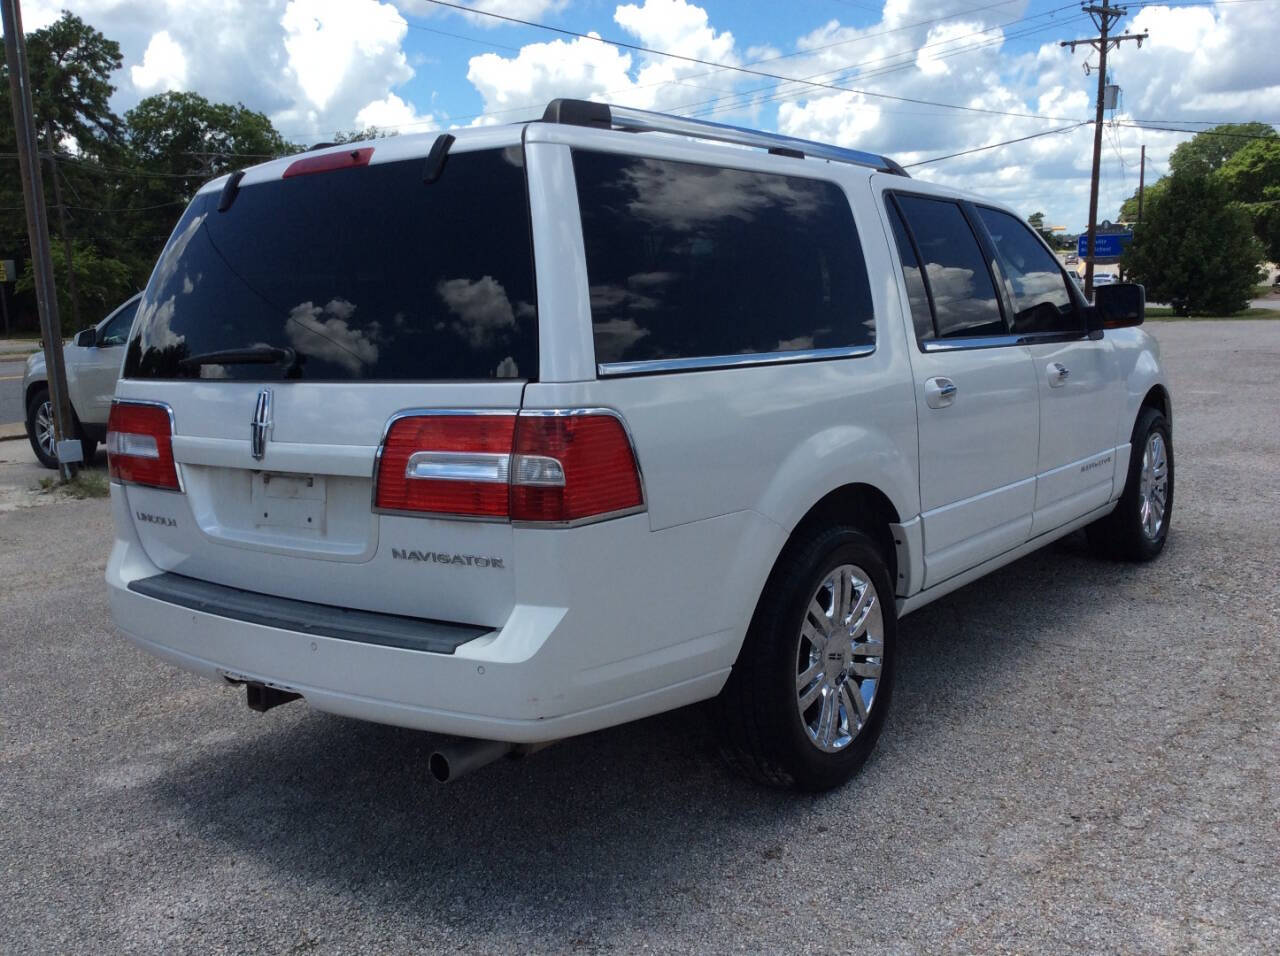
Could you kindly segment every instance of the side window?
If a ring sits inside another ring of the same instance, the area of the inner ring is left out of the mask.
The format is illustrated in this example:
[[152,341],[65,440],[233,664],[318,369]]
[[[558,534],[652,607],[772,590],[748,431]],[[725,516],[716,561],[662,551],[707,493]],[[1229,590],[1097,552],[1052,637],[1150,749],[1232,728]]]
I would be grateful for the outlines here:
[[1083,318],[1076,308],[1066,284],[1067,280],[1057,260],[1035,237],[1024,223],[1005,212],[978,206],[978,214],[992,238],[1015,312],[1013,323],[1015,333],[1074,332],[1083,330]]
[[135,300],[121,310],[102,330],[99,340],[99,347],[107,347],[122,346],[127,343],[132,324],[138,308],[139,300]]
[[885,201],[901,263],[916,335],[919,341],[929,340],[935,337],[932,311],[929,302],[922,269],[900,213],[892,197],[886,194]]
[[657,159],[574,150],[573,157],[582,219],[597,362],[601,364],[777,353],[866,345],[875,342],[874,315],[864,257],[847,197],[836,184],[818,180]]
[[896,195],[896,199],[905,217],[907,226],[918,250],[933,306],[937,338],[994,336],[1007,334],[996,291],[987,263],[967,220],[957,202],[907,195]]

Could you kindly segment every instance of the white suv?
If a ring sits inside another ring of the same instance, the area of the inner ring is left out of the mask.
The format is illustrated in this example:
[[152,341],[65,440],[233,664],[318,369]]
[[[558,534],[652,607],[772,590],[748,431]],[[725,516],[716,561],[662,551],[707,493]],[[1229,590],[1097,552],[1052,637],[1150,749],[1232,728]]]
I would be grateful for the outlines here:
[[246,685],[258,710],[301,696],[319,710],[465,737],[434,756],[431,768],[443,779],[504,753],[713,698],[733,761],[761,780],[813,790],[841,784],[865,761],[889,710],[899,617],[1078,528],[1118,557],[1154,558],[1167,537],[1173,489],[1170,401],[1138,286],[1103,287],[1091,308],[1041,239],[1007,208],[910,178],[884,157],[738,129],[578,101],[554,101],[541,122],[383,140],[282,159],[212,182],[200,191],[163,252],[143,298],[107,435],[117,540],[106,572],[115,622],[140,647],[210,678]]

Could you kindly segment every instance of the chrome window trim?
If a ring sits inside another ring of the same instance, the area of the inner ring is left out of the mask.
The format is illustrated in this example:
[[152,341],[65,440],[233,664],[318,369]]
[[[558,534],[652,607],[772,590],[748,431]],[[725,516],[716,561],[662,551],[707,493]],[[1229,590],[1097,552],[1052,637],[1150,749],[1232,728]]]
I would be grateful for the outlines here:
[[746,354],[597,363],[597,375],[603,377],[734,368],[761,365],[788,364],[835,359],[863,357],[873,354],[877,346],[870,344],[834,348]]
[[167,488],[136,482],[126,482],[109,479],[111,483],[126,488],[130,486],[147,488],[151,490],[173,493],[185,494],[185,485],[181,463],[177,461],[173,448],[173,439],[176,435],[176,421],[172,407],[168,403],[156,400],[124,398],[112,398],[112,405],[128,405],[151,406],[162,408],[166,411],[170,422],[170,455],[174,465],[178,483],[178,489]]
[[921,350],[928,353],[990,348],[1084,340],[1089,339],[1089,334],[1083,331],[1073,332],[1051,332],[1014,335],[971,337],[963,337],[925,340],[918,343]]

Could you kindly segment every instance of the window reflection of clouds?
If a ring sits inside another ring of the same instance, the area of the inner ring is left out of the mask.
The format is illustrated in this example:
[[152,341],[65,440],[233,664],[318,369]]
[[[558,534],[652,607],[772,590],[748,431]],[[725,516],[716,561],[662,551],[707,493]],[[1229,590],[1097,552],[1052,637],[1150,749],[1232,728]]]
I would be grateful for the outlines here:
[[678,231],[690,231],[704,225],[724,225],[727,219],[750,223],[764,208],[777,207],[796,217],[811,215],[820,208],[819,185],[802,179],[736,170],[647,159],[629,164],[622,170],[618,185],[634,194],[627,204],[629,211],[640,219]]
[[974,270],[956,266],[947,266],[930,261],[926,266],[928,281],[932,292],[940,326],[946,335],[958,330],[987,324],[998,319],[999,308],[990,285],[985,283],[982,291],[987,293],[986,298],[978,298]]
[[[178,270],[188,247],[203,225],[207,215],[203,213],[192,217],[182,230],[174,236],[157,263],[149,290],[154,288],[155,294],[145,295],[137,316],[137,327],[142,330],[142,348],[168,349],[182,346],[186,336],[174,332],[170,326],[174,316],[176,295],[169,287],[178,278]],[[189,294],[196,286],[188,274],[182,277],[182,291]]]
[[356,305],[344,299],[336,298],[320,307],[308,300],[290,309],[284,330],[293,346],[301,353],[345,368],[354,376],[358,376],[364,368],[377,362],[379,351],[377,342],[381,325],[376,321],[363,328],[353,328],[349,322],[356,310]]
[[[467,340],[473,348],[488,348],[495,344],[502,336],[515,328],[517,308],[513,307],[502,284],[487,275],[477,280],[460,278],[441,280],[436,287],[437,292],[456,319],[451,325],[452,329]],[[522,317],[534,313],[531,305],[521,302],[518,309]]]

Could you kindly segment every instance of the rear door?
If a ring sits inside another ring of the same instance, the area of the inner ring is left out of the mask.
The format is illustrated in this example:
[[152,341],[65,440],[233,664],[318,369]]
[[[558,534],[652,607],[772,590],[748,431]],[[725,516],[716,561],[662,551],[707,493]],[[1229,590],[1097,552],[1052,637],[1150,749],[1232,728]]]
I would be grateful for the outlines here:
[[1030,352],[1010,334],[987,257],[961,204],[948,198],[894,191],[885,195],[885,209],[899,255],[917,342],[911,358],[914,376],[920,452],[920,487],[926,588],[1024,543],[1031,531],[1039,430],[1039,408],[1035,369]]
[[1006,211],[977,205],[976,213],[992,243],[1016,334],[1026,343],[1035,365],[1040,401],[1040,437],[1032,537],[1051,530],[1104,505],[1110,499],[1115,469],[1114,441],[1120,409],[1124,406],[1123,389],[1111,341],[1090,338],[1085,327],[1082,298],[1075,295],[1055,256],[1024,223]]
[[404,412],[488,412],[497,421],[519,409],[524,385],[538,375],[538,325],[523,150],[509,128],[459,137],[439,178],[424,177],[425,144],[414,138],[308,156],[289,169],[284,161],[251,171],[232,189],[209,188],[196,198],[171,237],[142,299],[116,399],[162,402],[171,412],[182,493],[130,486],[126,493],[137,531],[151,560],[165,570],[241,589],[332,605],[492,626],[504,622],[513,604],[510,525],[501,520],[462,520],[374,507],[374,476],[379,445],[390,422]]

